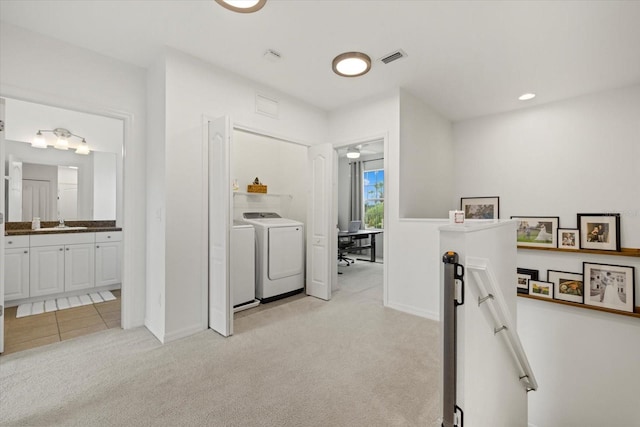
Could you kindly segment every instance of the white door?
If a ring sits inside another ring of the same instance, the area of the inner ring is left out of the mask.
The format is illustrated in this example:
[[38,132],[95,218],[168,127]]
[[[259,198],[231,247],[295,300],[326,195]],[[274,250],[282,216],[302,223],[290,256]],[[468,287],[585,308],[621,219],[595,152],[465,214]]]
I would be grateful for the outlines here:
[[5,300],[11,300],[29,298],[29,247],[5,249],[5,268],[0,271],[4,271],[4,294]]
[[[4,272],[4,252],[5,239],[4,235],[5,209],[4,181],[0,186],[0,272]],[[5,100],[0,97],[0,179],[4,179],[5,173],[4,169],[5,159],[5,139],[4,124]],[[0,353],[4,352],[4,277],[0,277]]]
[[30,297],[42,296],[52,294],[64,292],[64,270],[65,266],[64,245],[52,246],[31,247],[30,252]]
[[308,199],[307,242],[307,263],[306,294],[312,296],[326,300],[331,299],[331,291],[337,282],[337,204],[335,199],[337,192],[333,191],[337,181],[337,154],[330,143],[309,147],[308,155],[311,187]]
[[95,287],[99,287],[109,285],[121,283],[121,272],[120,263],[122,247],[121,242],[96,242],[95,259],[95,276],[96,278]]
[[65,246],[65,258],[64,287],[64,291],[70,291],[82,289],[93,288],[95,284],[95,272],[94,268],[95,264],[95,253],[94,244],[90,243],[88,244],[74,244]]
[[231,221],[232,221],[231,208],[230,158],[231,140],[231,123],[229,117],[222,117],[209,123],[208,147],[209,239],[209,327],[224,336],[230,336],[233,332],[233,314],[230,290],[230,265],[229,261]]
[[49,181],[22,179],[22,221],[31,221],[34,217],[38,217],[44,220],[49,220],[53,217],[50,214],[50,197],[49,192],[51,184]]
[[[8,206],[5,207],[8,212],[5,221],[22,221],[22,162],[16,159],[11,155],[7,155],[7,164],[9,169],[6,172],[9,177],[8,192],[6,196]],[[5,198],[3,196],[3,203]],[[2,166],[4,167],[4,162]]]

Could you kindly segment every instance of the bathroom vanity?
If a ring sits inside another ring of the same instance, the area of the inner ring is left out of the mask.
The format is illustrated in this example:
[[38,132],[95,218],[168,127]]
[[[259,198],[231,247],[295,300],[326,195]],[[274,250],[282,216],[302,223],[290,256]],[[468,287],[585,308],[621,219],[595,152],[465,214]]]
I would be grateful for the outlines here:
[[43,223],[43,228],[36,230],[29,229],[31,223],[7,223],[5,235],[5,300],[8,306],[45,299],[76,295],[92,291],[116,289],[120,287],[121,281],[122,249],[122,229],[115,226],[115,221],[81,221],[68,223],[66,227],[57,227],[53,224]]

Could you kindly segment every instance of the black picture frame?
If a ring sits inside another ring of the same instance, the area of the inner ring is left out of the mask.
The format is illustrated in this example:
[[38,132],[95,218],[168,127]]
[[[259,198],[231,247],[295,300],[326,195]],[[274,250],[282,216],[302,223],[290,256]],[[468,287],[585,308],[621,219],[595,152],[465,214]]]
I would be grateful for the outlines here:
[[588,249],[612,251],[620,251],[621,247],[620,230],[620,213],[577,213],[577,222],[580,233],[580,249]]
[[585,290],[584,304],[592,306],[634,313],[635,309],[635,267],[587,262],[583,262],[583,274]]
[[523,268],[517,268],[517,282],[516,280],[517,293],[529,294],[529,280],[538,280],[539,274],[538,270]]
[[460,204],[460,208],[465,214],[465,219],[499,219],[499,196],[492,196],[490,197],[461,197]]

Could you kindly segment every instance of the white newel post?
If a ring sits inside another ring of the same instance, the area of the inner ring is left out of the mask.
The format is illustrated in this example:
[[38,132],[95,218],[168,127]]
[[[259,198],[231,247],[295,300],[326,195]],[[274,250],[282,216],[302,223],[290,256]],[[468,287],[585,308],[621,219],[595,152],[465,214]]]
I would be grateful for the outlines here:
[[[456,405],[462,409],[464,416],[464,427],[484,426],[501,427],[527,427],[527,388],[520,379],[521,373],[515,357],[502,331],[497,332],[487,304],[479,304],[479,299],[487,295],[481,295],[473,274],[466,266],[472,260],[487,260],[496,286],[503,295],[503,307],[511,316],[511,327],[516,333],[516,223],[510,220],[498,221],[468,221],[463,224],[453,224],[440,227],[440,242],[441,254],[451,251],[458,253],[458,263],[465,267],[464,276],[465,298],[464,303],[456,308],[457,322],[457,358]],[[445,269],[443,264],[440,275],[443,279]],[[443,313],[443,298],[441,297],[441,313]],[[441,288],[445,281],[440,280]]]

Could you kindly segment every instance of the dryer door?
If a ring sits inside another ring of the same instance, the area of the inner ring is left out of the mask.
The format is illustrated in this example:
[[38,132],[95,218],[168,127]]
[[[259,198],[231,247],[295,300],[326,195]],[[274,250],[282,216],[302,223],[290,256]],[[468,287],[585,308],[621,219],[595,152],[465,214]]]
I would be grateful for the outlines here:
[[303,226],[291,226],[289,227],[272,227],[268,229],[269,239],[269,243],[268,276],[270,280],[275,280],[303,273],[304,257]]

